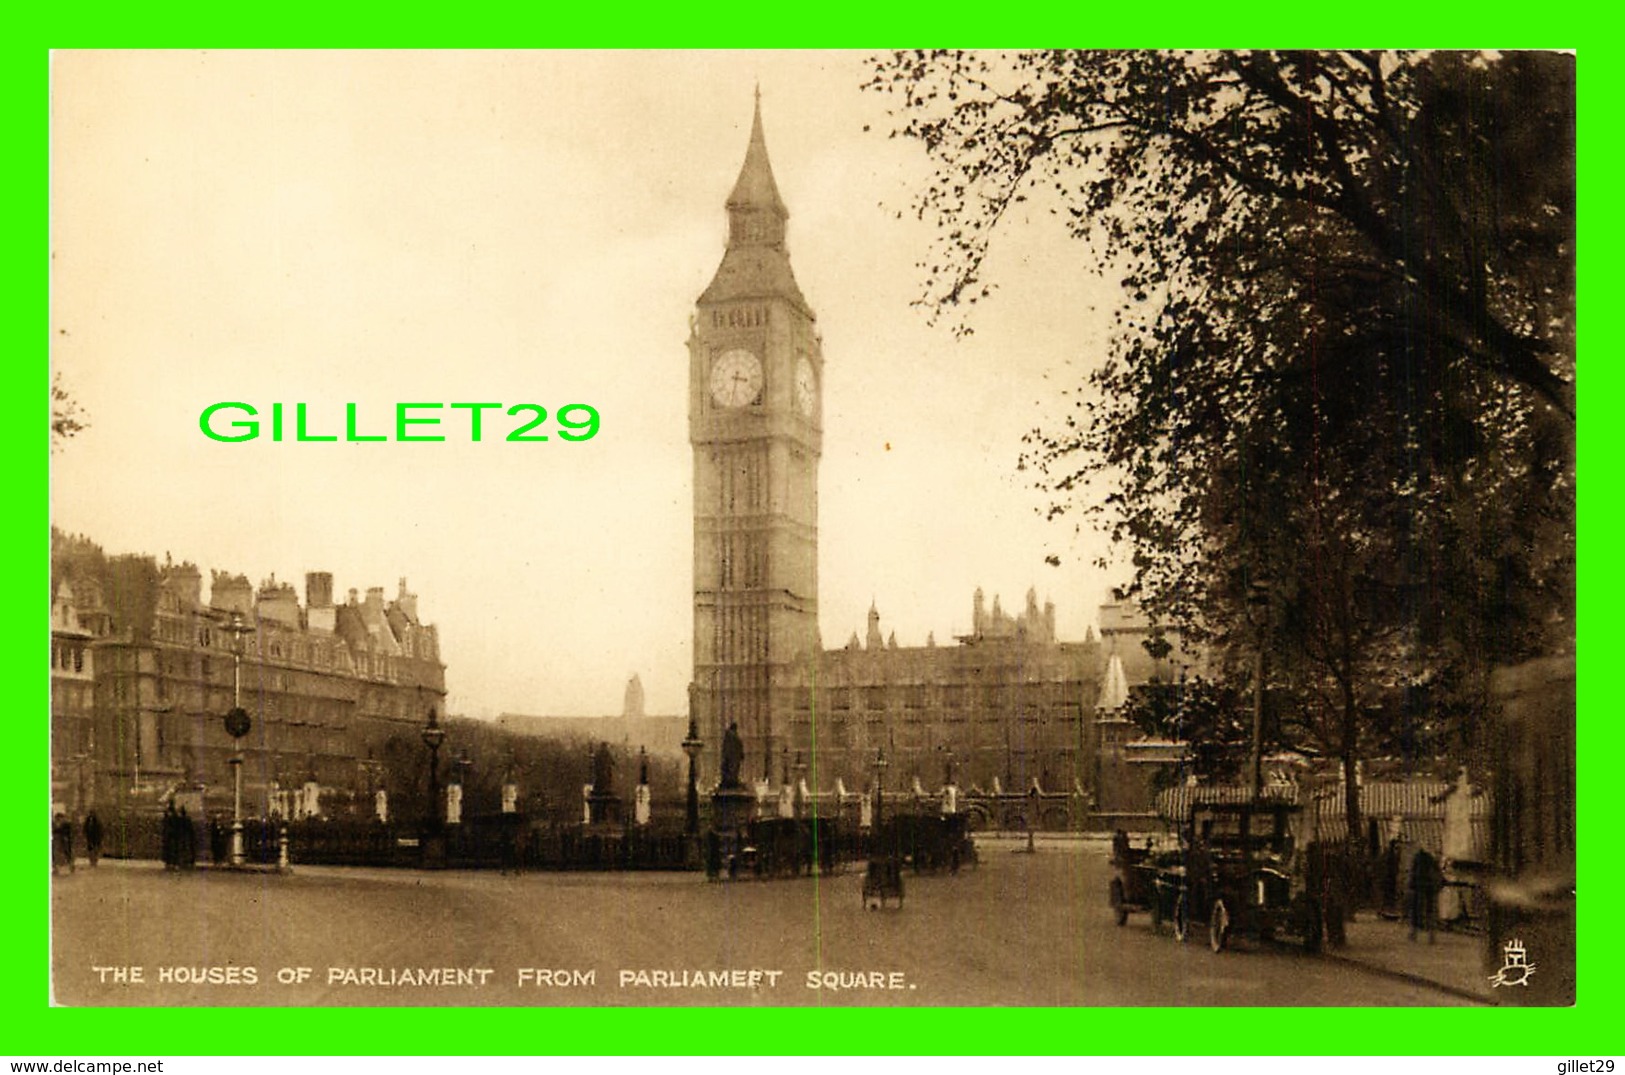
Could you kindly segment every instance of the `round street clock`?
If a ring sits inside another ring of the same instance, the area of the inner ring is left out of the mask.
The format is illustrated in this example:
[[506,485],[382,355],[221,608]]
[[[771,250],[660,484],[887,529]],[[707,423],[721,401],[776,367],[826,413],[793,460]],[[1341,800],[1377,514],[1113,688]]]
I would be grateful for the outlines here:
[[794,377],[794,388],[796,404],[803,415],[809,418],[813,416],[816,403],[816,380],[812,365],[806,357],[800,357],[797,362]]
[[735,408],[745,406],[755,401],[760,393],[763,385],[763,371],[759,360],[750,350],[732,349],[721,354],[713,364],[709,386],[713,399],[721,406]]
[[252,723],[250,715],[244,708],[234,707],[225,714],[224,722],[227,732],[235,739],[240,739],[251,731]]

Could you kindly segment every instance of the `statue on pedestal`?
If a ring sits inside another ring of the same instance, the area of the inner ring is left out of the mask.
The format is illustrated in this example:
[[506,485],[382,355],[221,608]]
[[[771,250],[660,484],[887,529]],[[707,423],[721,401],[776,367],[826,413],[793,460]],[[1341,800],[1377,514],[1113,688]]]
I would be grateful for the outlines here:
[[613,760],[608,742],[602,742],[592,757],[593,783],[588,786],[587,801],[587,818],[589,824],[619,824],[621,819],[621,800],[613,791]]
[[736,723],[730,723],[722,739],[720,782],[712,797],[713,809],[711,822],[713,829],[722,832],[732,832],[749,823],[757,814],[757,797],[740,778],[746,751]]

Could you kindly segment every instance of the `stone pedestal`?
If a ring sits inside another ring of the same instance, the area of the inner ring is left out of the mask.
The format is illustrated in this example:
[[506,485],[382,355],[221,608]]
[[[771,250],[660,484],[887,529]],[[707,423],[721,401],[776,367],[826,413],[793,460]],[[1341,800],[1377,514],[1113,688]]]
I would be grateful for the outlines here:
[[618,795],[593,791],[587,795],[588,823],[594,825],[620,825],[622,818],[622,801]]
[[730,832],[749,823],[757,815],[757,799],[755,793],[749,788],[741,786],[733,788],[718,788],[712,795],[712,828],[719,832]]

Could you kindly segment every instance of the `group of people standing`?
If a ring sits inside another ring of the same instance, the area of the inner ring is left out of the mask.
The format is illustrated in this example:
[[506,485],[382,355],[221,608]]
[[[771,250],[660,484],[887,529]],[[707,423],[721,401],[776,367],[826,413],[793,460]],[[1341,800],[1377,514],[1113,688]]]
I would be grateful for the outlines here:
[[[74,826],[67,814],[58,811],[52,821],[52,873],[57,874],[65,871],[71,873],[75,870]],[[103,844],[103,831],[101,823],[93,809],[85,817],[82,825],[88,860],[91,867],[97,867]]]
[[185,807],[181,806],[178,810],[174,802],[169,801],[162,819],[161,846],[161,857],[166,870],[191,869],[197,864],[197,840],[193,823]]

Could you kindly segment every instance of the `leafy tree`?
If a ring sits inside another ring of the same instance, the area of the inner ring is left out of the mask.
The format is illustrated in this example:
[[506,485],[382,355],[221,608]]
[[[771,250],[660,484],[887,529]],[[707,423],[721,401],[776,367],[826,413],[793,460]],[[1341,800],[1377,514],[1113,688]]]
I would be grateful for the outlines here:
[[1550,54],[1087,53],[901,53],[878,60],[870,88],[893,97],[900,135],[921,140],[937,167],[915,208],[939,228],[927,268],[925,305],[965,330],[965,308],[989,292],[982,265],[1000,220],[1022,202],[1057,214],[1123,288],[1108,354],[1050,429],[1034,430],[1024,462],[1054,496],[1052,515],[1081,507],[1132,553],[1135,595],[1155,618],[1220,647],[1269,652],[1271,691],[1295,700],[1294,731],[1349,763],[1390,736],[1371,716],[1394,691],[1429,690],[1443,713],[1466,716],[1487,668],[1573,639],[1573,58]]
[[[1251,722],[1251,703],[1233,680],[1222,682],[1196,676],[1179,682],[1150,682],[1132,687],[1122,713],[1148,736],[1187,742],[1190,755],[1188,771],[1204,779],[1228,781],[1243,777],[1246,747],[1237,748],[1249,738]],[[1184,773],[1171,771],[1159,774],[1173,780],[1181,779]]]

